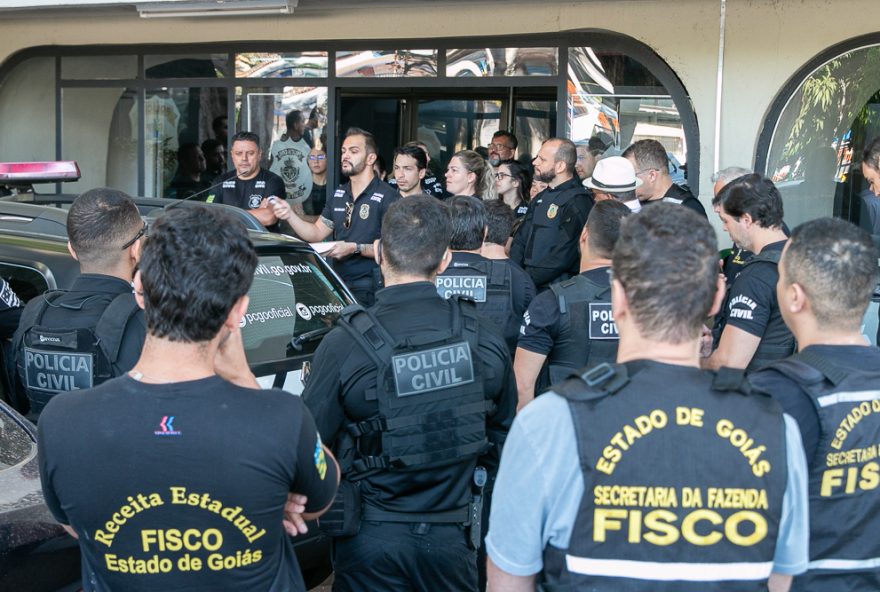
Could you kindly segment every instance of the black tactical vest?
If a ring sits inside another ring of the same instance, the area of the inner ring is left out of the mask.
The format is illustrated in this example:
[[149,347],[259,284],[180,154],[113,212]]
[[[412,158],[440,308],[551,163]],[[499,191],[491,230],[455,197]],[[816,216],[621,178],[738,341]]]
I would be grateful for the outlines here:
[[[778,322],[768,324],[755,353],[746,370],[752,372],[772,362],[786,358],[795,352],[796,347],[794,337],[779,316]],[[754,255],[743,264],[740,274],[744,273],[747,268],[752,265],[768,265],[778,266],[782,251],[778,249],[764,249],[761,253]],[[723,322],[717,323],[713,330],[713,340],[716,348],[726,323],[726,316],[729,312],[730,290],[728,290],[723,309],[724,313]]]
[[549,376],[552,383],[562,382],[575,370],[604,363],[613,364],[616,360],[619,337],[612,315],[609,285],[603,286],[580,274],[572,278],[549,286],[557,298],[560,313],[559,332],[548,360]]
[[772,568],[787,476],[784,424],[780,408],[768,397],[746,395],[739,391],[743,372],[725,371],[717,375],[692,369],[641,361],[615,366],[603,365],[554,389],[568,401],[576,436],[585,489],[567,550],[546,546],[544,557],[544,590],[727,592],[766,590]]
[[94,328],[62,328],[48,327],[40,325],[45,312],[63,293],[59,291],[42,295],[37,305],[27,308],[21,319],[22,335],[21,350],[18,354],[17,372],[29,400],[32,412],[39,413],[52,397],[61,392],[91,388],[117,375],[114,366],[117,361],[126,325],[138,309],[137,303],[130,293],[119,294],[113,298],[100,317]]
[[[880,369],[844,370],[817,354],[808,350],[765,368],[767,372],[778,372],[796,382],[811,399],[820,421],[820,438],[814,459],[809,459],[810,532],[810,562],[808,573],[795,578],[792,590],[845,592],[849,591],[880,590],[880,462]],[[753,377],[755,389],[762,389],[761,372]]]
[[589,199],[582,188],[571,188],[559,191],[544,190],[542,201],[534,206],[532,218],[532,235],[530,239],[530,244],[527,244],[523,262],[525,267],[537,266],[554,246],[559,238],[559,228],[562,218],[563,209],[572,199]]
[[[344,309],[338,322],[368,355],[376,365],[378,414],[371,419],[347,425],[346,450],[339,451],[348,480],[356,480],[378,470],[417,470],[458,463],[486,452],[489,447],[486,431],[486,418],[493,405],[484,395],[481,367],[478,357],[478,315],[472,304],[453,298],[449,301],[452,312],[451,328],[445,333],[422,337],[412,337],[399,341],[390,335],[369,312],[358,305],[350,305]],[[361,450],[360,437],[380,433],[380,450]]]
[[474,301],[478,312],[494,322],[502,332],[511,352],[515,351],[521,319],[514,311],[512,289],[512,273],[508,264],[494,260],[472,262],[453,261],[444,272],[435,278],[435,283],[438,293],[444,298],[457,295]]

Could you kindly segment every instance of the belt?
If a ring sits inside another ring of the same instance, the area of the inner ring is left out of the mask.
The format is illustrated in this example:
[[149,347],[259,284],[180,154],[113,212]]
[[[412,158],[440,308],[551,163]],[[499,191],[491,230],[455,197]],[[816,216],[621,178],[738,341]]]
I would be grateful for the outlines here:
[[365,505],[363,509],[362,519],[365,521],[378,522],[411,523],[436,523],[459,524],[465,525],[470,523],[470,514],[467,506],[458,509],[442,512],[420,513],[414,513],[392,512]]

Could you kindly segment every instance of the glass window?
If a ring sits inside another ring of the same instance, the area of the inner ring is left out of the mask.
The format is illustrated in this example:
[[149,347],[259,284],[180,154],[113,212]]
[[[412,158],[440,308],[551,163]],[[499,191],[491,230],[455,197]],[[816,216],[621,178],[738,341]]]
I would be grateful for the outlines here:
[[80,168],[82,178],[76,182],[63,184],[64,193],[78,193],[95,187],[110,186],[134,195],[138,192],[138,168],[137,164],[138,124],[137,91],[125,88],[63,88],[62,93],[62,160],[76,160]]
[[90,79],[102,80],[113,79],[133,79],[137,77],[137,57],[133,55],[126,55],[116,56],[109,55],[105,56],[62,56],[61,61],[61,73],[62,79],[79,79],[83,80]]
[[210,138],[215,138],[226,144],[227,91],[223,88],[205,87],[169,88],[148,91],[146,95],[145,114],[145,195],[153,197],[185,197],[184,193],[198,191],[209,186],[212,174],[207,171],[207,164],[204,158],[198,158],[201,143]]
[[522,161],[531,161],[538,151],[542,143],[549,138],[555,135],[557,111],[557,101],[517,100],[515,104],[514,119],[514,133],[518,139],[517,158]]
[[0,274],[9,284],[12,289],[22,302],[28,302],[34,297],[44,293],[51,288],[55,289],[54,282],[51,286],[45,275],[36,269],[23,265],[12,263],[0,262]]
[[236,54],[235,61],[235,76],[241,78],[275,78],[326,77],[328,73],[328,57],[327,52],[261,53],[254,52]]
[[228,70],[226,54],[211,54],[209,55],[149,55],[144,57],[145,74],[147,79],[177,78],[226,78]]
[[13,419],[13,412],[4,404],[0,402],[0,471],[24,462],[36,454],[36,444],[30,434]]
[[458,151],[488,145],[494,133],[499,130],[502,104],[502,100],[442,100],[420,100],[418,106],[418,117],[417,138],[428,146],[432,161],[431,168],[442,177],[449,160]]
[[448,49],[446,55],[447,60],[446,73],[447,77],[482,77],[505,76],[555,76],[558,71],[558,48],[548,47],[544,48],[504,48],[482,49]]
[[849,51],[822,64],[806,77],[786,103],[775,125],[767,159],[766,174],[774,180],[783,197],[785,220],[789,227],[814,218],[835,215],[859,224],[873,234],[880,234],[880,219],[875,202],[861,174],[859,155],[868,141],[880,134],[880,70],[876,67],[880,60],[880,45]]
[[[252,364],[281,360],[294,354],[292,339],[322,329],[330,329],[341,311],[349,302],[339,287],[335,286],[326,267],[316,254],[301,252],[260,256],[253,283],[249,291],[250,303],[242,324],[242,336],[248,362]],[[304,350],[313,351],[319,340],[303,343]]]
[[[241,128],[259,134],[263,155],[262,166],[281,176],[284,181],[288,199],[304,200],[312,193],[312,173],[309,168],[307,159],[308,153],[313,147],[323,148],[326,144],[325,134],[327,102],[327,87],[285,87],[280,89],[247,89],[245,118]],[[288,114],[299,110],[300,124],[288,134],[286,121]]]
[[0,86],[0,121],[3,129],[0,135],[0,161],[34,161],[55,160],[56,109],[55,100],[55,59],[51,57],[26,59],[13,69]]
[[336,75],[340,77],[392,78],[397,77],[432,77],[437,75],[437,50],[398,50],[336,51]]

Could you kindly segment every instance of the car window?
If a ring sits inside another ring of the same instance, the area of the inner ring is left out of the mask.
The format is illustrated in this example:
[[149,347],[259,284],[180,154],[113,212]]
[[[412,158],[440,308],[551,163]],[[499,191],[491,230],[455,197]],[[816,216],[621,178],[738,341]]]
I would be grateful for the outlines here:
[[21,427],[8,413],[5,407],[0,406],[0,470],[16,465],[28,459],[34,452],[36,445],[30,434]]
[[[317,330],[331,327],[348,300],[315,254],[306,252],[288,252],[288,253],[260,256],[253,283],[249,292],[250,302],[247,313],[242,320],[242,332],[248,363],[253,364],[281,360],[294,354],[291,344],[292,339]],[[313,349],[318,340],[314,341],[308,349]]]
[[13,290],[23,302],[27,302],[32,298],[45,292],[50,288],[47,279],[40,271],[28,266],[10,263],[0,262],[0,274],[9,284]]

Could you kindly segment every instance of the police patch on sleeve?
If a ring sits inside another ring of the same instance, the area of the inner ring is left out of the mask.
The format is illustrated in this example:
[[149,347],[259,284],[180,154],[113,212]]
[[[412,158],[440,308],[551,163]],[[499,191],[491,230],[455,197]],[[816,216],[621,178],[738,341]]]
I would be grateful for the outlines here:
[[589,304],[589,338],[592,340],[618,340],[619,338],[617,327],[612,315],[612,307],[611,303],[602,303],[594,302]]
[[327,463],[321,440],[320,435],[317,435],[314,453],[314,463],[321,480],[325,479],[327,471]]
[[416,395],[474,382],[474,369],[470,348],[467,341],[407,354],[402,354],[391,357],[397,396],[400,397]]
[[754,300],[743,294],[739,294],[730,301],[729,308],[729,318],[738,318],[748,320],[754,320],[754,312],[757,307],[757,304]]

